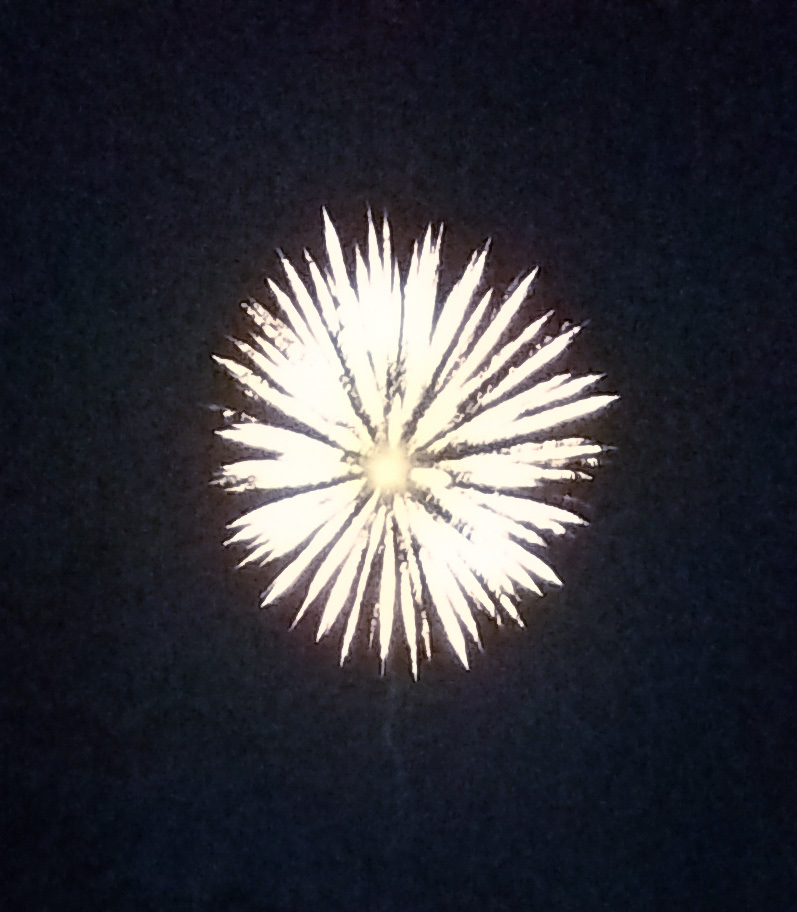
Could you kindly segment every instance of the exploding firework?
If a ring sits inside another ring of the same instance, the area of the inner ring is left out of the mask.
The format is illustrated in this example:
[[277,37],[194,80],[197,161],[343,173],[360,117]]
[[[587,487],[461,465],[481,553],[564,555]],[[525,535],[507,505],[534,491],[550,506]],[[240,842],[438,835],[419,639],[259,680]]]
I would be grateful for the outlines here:
[[602,375],[574,376],[551,369],[579,330],[575,327],[543,337],[551,312],[528,324],[517,325],[537,270],[524,277],[499,305],[492,306],[492,291],[478,295],[488,248],[477,251],[444,300],[437,301],[442,229],[415,245],[405,274],[394,259],[387,219],[378,233],[369,212],[366,256],[356,246],[350,273],[334,226],[323,211],[328,265],[319,265],[306,253],[306,279],[281,255],[288,291],[269,281],[280,317],[253,301],[241,305],[254,325],[249,342],[235,342],[242,361],[213,356],[237,381],[256,415],[226,412],[227,425],[217,433],[248,457],[221,466],[216,482],[231,492],[257,492],[263,502],[231,523],[232,543],[249,550],[240,565],[285,562],[261,597],[264,608],[297,587],[305,594],[294,625],[319,603],[318,640],[338,625],[342,628],[341,665],[362,623],[378,646],[382,670],[396,636],[403,637],[413,677],[418,677],[419,659],[432,656],[432,633],[444,635],[463,665],[468,668],[468,639],[481,649],[478,616],[523,625],[517,606],[521,592],[542,595],[541,586],[560,586],[560,579],[539,555],[549,539],[584,521],[579,515],[531,494],[588,477],[604,447],[581,437],[552,436],[554,430],[598,411],[618,397],[604,394],[583,395]]

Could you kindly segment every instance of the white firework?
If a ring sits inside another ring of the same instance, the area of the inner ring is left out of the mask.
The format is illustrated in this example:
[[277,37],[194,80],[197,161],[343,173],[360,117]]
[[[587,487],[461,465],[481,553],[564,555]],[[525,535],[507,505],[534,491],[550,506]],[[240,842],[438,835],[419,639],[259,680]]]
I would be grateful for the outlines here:
[[243,361],[213,356],[235,379],[252,405],[278,415],[277,423],[227,411],[228,425],[216,433],[244,451],[245,458],[222,465],[216,482],[232,492],[260,492],[264,502],[231,523],[231,543],[249,549],[241,565],[287,560],[261,597],[264,608],[296,588],[305,594],[294,625],[318,602],[321,606],[317,640],[342,622],[341,665],[345,661],[358,628],[370,621],[370,642],[377,641],[382,671],[395,638],[403,635],[413,676],[417,679],[419,658],[432,656],[432,631],[443,633],[464,667],[468,668],[468,639],[481,649],[478,616],[524,624],[516,607],[521,593],[542,594],[541,586],[562,584],[540,553],[549,538],[585,521],[572,511],[530,496],[544,486],[586,479],[604,447],[581,437],[551,437],[555,429],[600,410],[618,397],[584,392],[602,377],[554,373],[551,366],[578,333],[577,327],[541,339],[550,312],[528,325],[518,325],[536,270],[522,279],[497,307],[491,306],[492,292],[478,293],[489,245],[474,253],[464,272],[443,301],[437,301],[442,229],[416,243],[403,276],[393,255],[387,218],[378,234],[369,212],[366,256],[355,246],[353,272],[347,268],[337,232],[323,211],[328,265],[320,266],[305,252],[309,282],[281,255],[288,291],[269,281],[281,318],[254,301],[242,305],[254,326],[249,342],[235,342]]

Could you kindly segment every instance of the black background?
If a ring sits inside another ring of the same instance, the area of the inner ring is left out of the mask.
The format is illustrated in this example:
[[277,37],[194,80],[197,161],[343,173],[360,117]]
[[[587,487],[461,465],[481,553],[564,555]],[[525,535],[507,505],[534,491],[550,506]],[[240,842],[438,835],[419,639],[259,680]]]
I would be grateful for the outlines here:
[[[7,909],[252,910],[790,909],[795,907],[793,605],[787,586],[793,566],[793,355],[795,151],[793,20],[787,3],[545,2],[446,5],[395,0],[230,4],[85,1],[52,8],[2,5],[3,417],[2,891]],[[566,588],[526,607],[529,629],[491,634],[468,674],[443,653],[413,686],[402,669],[381,680],[370,657],[337,669],[334,643],[314,646],[310,624],[288,633],[289,606],[258,612],[259,577],[232,571],[234,557],[218,545],[237,505],[206,484],[220,456],[211,433],[218,416],[202,407],[232,394],[209,360],[241,326],[237,303],[279,272],[274,249],[322,252],[320,207],[327,204],[348,243],[363,237],[365,204],[390,213],[401,257],[428,221],[445,222],[444,271],[451,281],[473,248],[492,237],[489,281],[502,288],[527,267],[542,265],[535,303],[588,326],[573,352],[573,368],[602,370],[623,401],[591,427],[619,449],[583,497],[593,524],[552,554]]]

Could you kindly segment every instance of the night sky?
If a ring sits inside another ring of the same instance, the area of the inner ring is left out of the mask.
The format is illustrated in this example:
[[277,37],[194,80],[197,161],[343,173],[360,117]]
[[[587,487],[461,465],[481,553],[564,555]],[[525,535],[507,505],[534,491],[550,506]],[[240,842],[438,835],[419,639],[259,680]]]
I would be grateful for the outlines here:
[[[774,2],[528,2],[436,4],[406,0],[303,0],[255,5],[89,0],[53,5],[5,2],[0,11],[2,258],[2,569],[0,905],[8,909],[363,911],[797,909],[795,746],[793,535],[796,91],[792,4]],[[234,390],[209,359],[243,328],[238,303],[280,275],[276,247],[298,260],[304,247],[322,255],[321,205],[327,205],[348,243],[364,238],[366,205],[390,214],[402,263],[425,224],[444,222],[443,283],[453,281],[475,247],[492,238],[487,281],[501,289],[534,265],[542,267],[532,306],[587,326],[567,363],[576,372],[599,370],[622,401],[589,423],[594,436],[617,447],[581,498],[591,526],[551,550],[565,588],[523,606],[528,630],[486,631],[486,649],[465,673],[444,648],[413,685],[400,660],[384,680],[364,648],[340,671],[334,638],[316,647],[311,623],[288,632],[292,602],[263,613],[257,597],[269,575],[233,570],[237,557],[219,544],[241,504],[207,484],[224,452],[211,434]]]

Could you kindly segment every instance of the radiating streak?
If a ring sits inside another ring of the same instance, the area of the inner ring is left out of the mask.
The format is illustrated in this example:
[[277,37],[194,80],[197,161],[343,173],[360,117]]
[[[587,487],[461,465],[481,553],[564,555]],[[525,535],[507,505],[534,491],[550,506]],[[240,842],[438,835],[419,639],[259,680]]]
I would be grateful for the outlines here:
[[539,270],[535,269],[526,277],[500,307],[495,317],[490,323],[486,331],[481,335],[473,349],[457,372],[453,375],[452,382],[462,383],[467,380],[480,369],[525,300],[528,291]]
[[[310,296],[306,287],[293,266],[287,258],[281,256],[281,263],[288,279],[295,300],[301,313],[303,319],[316,343],[328,358],[332,357],[334,363],[334,350],[330,340],[330,331],[320,318],[317,307]],[[273,290],[277,290],[273,282],[269,282]]]
[[441,234],[433,241],[430,225],[421,251],[414,250],[403,296],[407,345],[409,355],[406,359],[406,386],[403,402],[405,421],[419,403],[426,379],[425,373],[429,360],[428,351],[431,339],[431,324],[437,291],[437,287]]
[[500,438],[506,427],[512,427],[520,417],[528,413],[578,395],[585,389],[601,379],[603,375],[591,375],[567,380],[561,375],[538,385],[496,405],[490,406],[462,423],[434,444],[433,449],[438,450],[441,446],[460,443],[464,441],[472,443],[489,442]]
[[323,610],[319,624],[316,638],[317,642],[327,633],[337,620],[344,608],[357,572],[362,557],[368,543],[368,535],[360,532],[355,538],[351,548],[339,570]]
[[567,422],[582,418],[601,410],[619,397],[615,395],[595,395],[580,400],[576,402],[551,408],[520,419],[499,440],[508,440],[517,439],[544,430],[549,430]]
[[318,491],[303,492],[266,505],[246,514],[229,527],[240,529],[226,544],[248,541],[252,551],[241,562],[239,566],[284,557],[309,540],[316,531],[336,514],[351,508],[363,484],[360,479]]
[[582,463],[587,464],[594,464],[594,458],[604,451],[604,447],[579,438],[549,440],[542,443],[532,442],[511,445],[500,452],[506,452],[517,460],[525,462],[533,462],[543,465],[566,465]]
[[562,354],[579,331],[580,327],[575,327],[557,337],[542,347],[522,365],[514,369],[491,391],[486,394],[484,401],[486,405],[500,398],[523,383]]
[[[480,605],[489,616],[494,617],[495,611],[492,601],[479,580],[470,568],[469,563],[463,556],[463,536],[452,527],[441,520],[439,516],[433,517],[416,504],[412,504],[413,525],[414,529],[425,529],[427,533],[427,540],[434,543],[435,550],[453,571],[455,577],[466,594]],[[478,643],[478,632],[469,627],[475,639]]]
[[[488,370],[475,379],[470,379],[480,368],[521,306],[538,270],[534,270],[518,287],[501,306],[497,314],[466,357],[439,386],[435,400],[419,423],[412,442],[415,447],[423,447],[439,434],[439,429],[445,427],[456,418],[457,408],[492,375]],[[471,340],[466,340],[464,350],[468,348]],[[502,362],[494,359],[498,368]],[[475,324],[471,332],[475,333]]]
[[386,509],[383,505],[379,510],[376,517],[369,530],[367,550],[358,581],[353,606],[348,618],[341,648],[340,664],[343,664],[349,653],[351,644],[361,612],[365,590],[377,549],[382,539],[385,523]]
[[308,526],[308,519],[312,522],[323,509],[340,510],[348,506],[362,488],[362,480],[353,480],[317,490],[293,493],[282,499],[267,503],[243,515],[229,523],[228,528],[240,530],[239,534],[251,534],[256,537],[277,535],[281,538],[285,529],[292,527],[312,530],[312,524]]
[[[214,356],[214,360],[222,366],[249,390],[266,404],[278,410],[285,416],[309,427],[343,449],[349,449],[352,443],[351,433],[347,434],[346,429],[331,423],[309,402],[300,400],[293,396],[280,392],[262,378],[255,375],[249,370],[230,360]],[[358,438],[354,436],[355,446],[358,442]]]
[[[549,311],[529,326],[514,339],[507,343],[490,361],[486,369],[479,374],[479,379],[483,382],[490,379],[514,359],[520,351],[534,340],[542,328],[552,315],[554,311]],[[489,398],[489,392],[482,397],[482,402]]]
[[326,211],[324,209],[325,234],[331,272],[328,273],[327,282],[333,297],[337,299],[341,326],[338,339],[354,378],[360,399],[373,425],[378,424],[381,413],[381,408],[376,381],[369,359],[367,350],[362,344],[364,333],[359,300],[350,282],[339,240]]
[[532,488],[546,482],[565,482],[578,480],[582,475],[570,469],[549,468],[515,461],[501,454],[485,453],[465,456],[457,460],[443,460],[437,464],[461,484],[504,490],[520,488]]
[[463,275],[450,292],[444,304],[437,324],[433,332],[427,364],[427,373],[434,369],[453,342],[467,315],[467,308],[482,276],[488,251],[488,244],[480,252],[474,253]]
[[394,532],[390,521],[387,526],[385,536],[381,575],[379,601],[379,635],[380,657],[383,670],[388,653],[392,633],[396,594],[396,565]]
[[[440,394],[433,407],[427,413],[422,434],[420,425],[414,439],[415,444],[419,446],[429,445],[433,440],[432,449],[439,450],[448,438],[447,430],[455,428],[464,421],[458,413],[461,406],[500,370],[508,364],[518,351],[533,339],[550,316],[549,312],[530,326],[524,333],[509,343],[494,356],[487,367],[462,385],[452,384]],[[499,397],[488,392],[480,399],[479,408]],[[436,428],[437,432],[430,435],[431,428]]]
[[309,253],[305,250],[305,257],[311,276],[322,318],[334,338],[340,330],[340,322],[330,290],[317,265]]
[[240,306],[261,332],[252,334],[258,341],[262,339],[275,338],[290,332],[285,323],[273,316],[257,301],[252,299],[242,302]]
[[441,570],[442,565],[422,546],[420,552],[420,563],[421,573],[425,580],[447,637],[464,668],[469,668],[466,644],[454,609],[451,603],[451,590],[446,586],[447,581]]
[[[494,616],[494,610],[489,598],[476,578],[460,558],[456,544],[452,544],[450,537],[458,537],[452,528],[441,524],[433,518],[419,505],[413,503],[407,505],[412,533],[418,542],[422,551],[429,555],[427,562],[422,564],[421,572],[425,574],[431,592],[441,587],[446,594],[455,619],[466,629],[475,643],[481,648],[481,642],[476,622],[463,593],[480,604],[489,615]],[[450,639],[453,621],[451,617],[440,616]]]
[[414,679],[418,680],[417,627],[408,569],[402,562],[399,566],[399,601],[405,634],[405,642],[407,643],[410,657],[411,672]]
[[272,453],[277,456],[287,456],[311,459],[334,454],[339,460],[341,452],[328,444],[292,430],[256,422],[238,422],[216,431],[219,437],[232,443],[256,450]]
[[[334,336],[329,322],[323,321],[303,282],[292,265],[284,256],[280,258],[302,315],[319,349],[317,361],[319,365],[334,369],[329,372],[331,381],[336,379],[334,367],[345,367],[339,358],[333,342]],[[340,392],[342,387],[332,381],[328,387],[317,387],[316,392],[328,395],[329,391]],[[271,281],[270,286],[276,294],[280,290]],[[357,417],[350,401],[348,401],[353,417]],[[337,322],[334,317],[330,316],[332,322]]]
[[[374,508],[378,499],[378,495],[375,491],[332,548],[315,573],[309,585],[305,599],[293,621],[293,627],[300,621],[307,609],[335,573],[339,572],[346,557],[352,550],[366,523],[372,519]],[[339,513],[335,520],[340,520],[341,526],[345,523],[348,517]]]
[[549,532],[560,535],[565,533],[567,525],[585,525],[586,521],[581,517],[569,511],[551,504],[535,501],[528,498],[505,494],[487,494],[477,491],[473,491],[469,494],[474,501],[499,514],[514,520],[519,523],[526,523],[541,531]]
[[[287,565],[262,595],[261,607],[265,607],[272,603],[291,588],[330,542],[338,535],[349,518],[346,510],[341,510],[333,515],[310,539],[305,548],[291,564]],[[355,502],[353,498],[349,506]]]
[[[412,442],[415,447],[424,447],[440,433],[439,428],[444,428],[452,422],[456,422],[458,408],[501,368],[505,365],[516,350],[515,343],[511,343],[494,356],[487,368],[480,371],[484,362],[522,304],[530,285],[536,274],[536,270],[527,277],[501,306],[498,313],[476,343],[472,350],[439,389],[435,401],[420,421]],[[537,322],[541,325],[547,317]],[[432,432],[433,427],[437,429],[437,433]]]
[[[283,457],[275,460],[253,459],[245,460],[225,465],[221,471],[224,484],[230,489],[257,491],[282,490],[289,488],[305,488],[308,484],[307,463],[303,461],[297,462],[294,458],[288,461]],[[326,461],[319,459],[313,460],[313,468],[318,471],[324,482],[338,481],[356,474],[361,475],[361,470],[340,463],[338,456],[333,460]]]
[[[412,601],[421,616],[420,643],[427,659],[431,657],[431,633],[426,610],[423,603],[423,584],[418,561],[415,552],[415,545],[410,528],[406,503],[409,498],[405,495],[394,497],[393,511],[408,573]],[[411,659],[416,647],[410,644]]]
[[461,358],[466,354],[473,341],[477,329],[483,319],[492,298],[493,292],[491,288],[483,296],[471,315],[468,319],[462,332],[457,338],[454,346],[439,374],[439,378],[434,388],[435,396],[432,406],[438,401],[440,391],[444,389]]
[[[467,529],[457,536],[462,548],[467,544],[471,549],[471,561],[480,556],[480,566],[484,569],[485,580],[494,593],[498,594],[517,583],[535,592],[539,592],[539,587],[532,577],[554,585],[559,585],[558,578],[544,562],[512,541],[511,536],[526,539],[528,543],[539,546],[544,545],[544,540],[529,530],[525,530],[510,518],[485,510],[475,503],[469,503],[470,499],[467,494],[454,490],[440,493],[440,503],[468,523]],[[495,542],[501,542],[500,556],[495,558]]]
[[[437,489],[435,494],[440,505],[452,514],[457,516],[472,529],[479,529],[482,533],[500,540],[513,536],[517,538],[522,538],[529,544],[541,547],[545,547],[545,540],[539,535],[525,528],[513,518],[495,509],[490,510],[478,499],[477,492],[452,486],[447,489]],[[493,503],[497,500],[497,495],[488,495]]]
[[314,347],[318,343],[313,338],[309,331],[309,327],[288,295],[279,288],[273,280],[267,278],[267,284],[277,302],[288,318],[289,323],[300,342],[309,347]]

